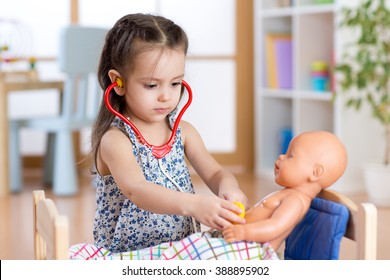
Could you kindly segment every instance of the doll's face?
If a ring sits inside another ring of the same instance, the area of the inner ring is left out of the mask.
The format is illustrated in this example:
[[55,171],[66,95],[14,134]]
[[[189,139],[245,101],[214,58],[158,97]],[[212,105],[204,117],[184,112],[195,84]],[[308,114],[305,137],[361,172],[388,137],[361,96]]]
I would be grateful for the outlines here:
[[285,187],[293,188],[315,180],[323,188],[327,187],[334,183],[345,171],[347,164],[347,154],[344,146],[334,134],[324,131],[315,131],[300,134],[292,140],[285,155],[280,155],[275,162],[274,170],[276,183]]
[[318,161],[318,154],[317,143],[313,143],[314,139],[308,135],[300,135],[292,140],[285,155],[280,155],[276,161],[274,170],[275,176],[275,182],[282,186],[292,188],[295,186],[301,185],[309,181],[309,178],[313,171],[314,167]]

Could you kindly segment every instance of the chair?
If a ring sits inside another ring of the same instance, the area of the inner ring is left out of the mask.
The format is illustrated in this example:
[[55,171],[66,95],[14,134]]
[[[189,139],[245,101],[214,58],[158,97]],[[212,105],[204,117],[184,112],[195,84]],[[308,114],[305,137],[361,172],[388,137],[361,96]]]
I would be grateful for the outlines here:
[[10,121],[9,141],[10,145],[10,191],[19,191],[22,185],[21,164],[19,146],[19,130],[23,128],[42,130],[48,133],[47,148],[44,166],[44,183],[52,183],[53,191],[56,195],[74,195],[78,190],[77,172],[74,151],[73,132],[92,125],[101,99],[99,95],[100,89],[97,82],[96,71],[107,30],[102,28],[86,27],[72,25],[62,29],[60,39],[59,62],[60,70],[67,75],[64,84],[64,92],[61,99],[61,108],[60,113],[57,117],[14,120]]
[[369,260],[376,260],[377,236],[377,208],[371,203],[363,203],[358,205],[344,195],[332,190],[323,190],[312,202],[310,209],[304,218],[295,228],[287,238],[285,242],[284,258],[289,260],[296,259],[338,259],[341,239],[344,237],[355,241],[356,245],[356,259]]
[[34,207],[33,211],[34,215],[34,251],[35,259],[39,260],[50,259],[68,259],[69,235],[69,225],[67,217],[59,215],[56,207],[53,201],[50,199],[45,198],[45,193],[41,190],[33,191],[33,203]]

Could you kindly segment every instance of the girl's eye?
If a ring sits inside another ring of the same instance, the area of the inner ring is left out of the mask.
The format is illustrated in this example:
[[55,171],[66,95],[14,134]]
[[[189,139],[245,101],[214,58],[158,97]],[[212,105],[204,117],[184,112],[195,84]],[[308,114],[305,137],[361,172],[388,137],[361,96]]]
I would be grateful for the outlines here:
[[176,82],[172,83],[173,88],[174,87],[179,86],[181,86],[181,82]]
[[147,84],[144,86],[148,89],[152,89],[158,86],[156,85],[158,84]]

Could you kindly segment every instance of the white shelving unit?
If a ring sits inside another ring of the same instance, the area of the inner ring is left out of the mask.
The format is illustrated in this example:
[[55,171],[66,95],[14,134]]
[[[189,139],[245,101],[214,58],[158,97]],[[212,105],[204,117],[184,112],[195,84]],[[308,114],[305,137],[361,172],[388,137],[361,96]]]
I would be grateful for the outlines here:
[[[274,161],[281,152],[280,135],[282,130],[290,127],[295,135],[308,130],[326,130],[338,134],[339,126],[338,103],[332,102],[332,91],[315,91],[312,86],[311,65],[314,61],[321,60],[332,66],[335,55],[335,43],[334,26],[336,10],[336,0],[332,3],[317,3],[319,0],[291,0],[292,5],[284,6],[277,4],[287,1],[275,0],[255,0],[254,4],[255,60],[255,97],[256,161],[256,172],[260,175],[273,178],[273,171]],[[266,50],[266,35],[272,33],[286,33],[291,34],[292,42],[292,88],[269,88],[267,83]]]

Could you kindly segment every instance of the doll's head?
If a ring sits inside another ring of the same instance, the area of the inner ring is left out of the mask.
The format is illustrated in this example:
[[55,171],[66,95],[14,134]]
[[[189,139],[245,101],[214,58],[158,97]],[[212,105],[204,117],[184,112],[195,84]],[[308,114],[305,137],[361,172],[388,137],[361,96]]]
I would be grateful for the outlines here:
[[322,189],[326,188],[332,185],[341,177],[345,170],[347,165],[347,155],[345,147],[335,135],[326,131],[309,131],[300,134],[293,138],[285,155],[280,155],[275,163],[275,181],[282,186],[291,188],[308,183],[316,183]]

